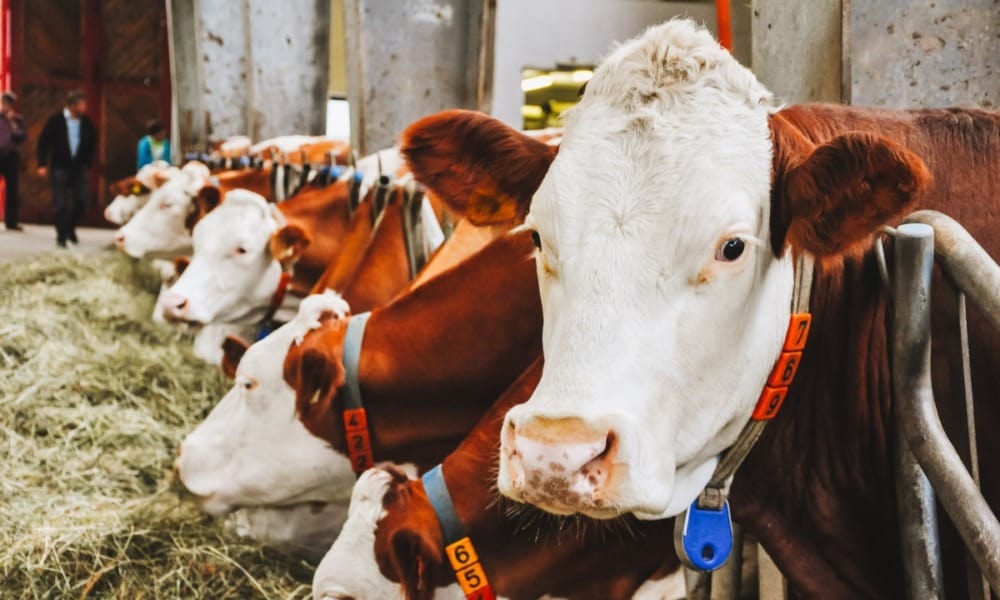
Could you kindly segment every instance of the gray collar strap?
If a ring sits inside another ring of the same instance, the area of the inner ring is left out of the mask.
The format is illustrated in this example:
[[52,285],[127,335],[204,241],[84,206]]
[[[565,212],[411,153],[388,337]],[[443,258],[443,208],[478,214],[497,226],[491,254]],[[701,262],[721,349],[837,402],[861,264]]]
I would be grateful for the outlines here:
[[479,557],[470,538],[466,534],[458,516],[443,476],[441,465],[438,465],[423,475],[422,480],[427,496],[437,516],[444,540],[445,554],[460,587],[468,600],[492,600],[496,597]]
[[371,313],[367,312],[356,315],[352,315],[349,320],[344,340],[343,359],[345,370],[344,409],[360,408],[363,406],[358,373],[361,349],[366,328]]
[[699,571],[711,571],[720,567],[726,562],[733,545],[732,528],[728,503],[728,487],[732,477],[758,440],[768,422],[776,415],[784,400],[799,365],[808,335],[811,322],[809,310],[814,264],[812,256],[803,253],[796,260],[791,313],[782,350],[768,378],[750,419],[741,431],[733,445],[723,453],[709,482],[684,513],[678,515],[675,521],[674,538],[675,549],[684,566]]
[[414,279],[427,262],[428,258],[425,254],[425,247],[424,230],[422,220],[422,213],[424,193],[422,188],[415,181],[411,180],[404,187],[402,212],[403,216],[405,245],[407,254],[410,280]]
[[464,528],[459,519],[442,473],[442,467],[440,464],[427,471],[422,477],[422,481],[429,500],[438,518],[446,546],[451,544],[465,537]]
[[345,336],[343,358],[345,370],[345,383],[343,391],[343,418],[346,445],[353,470],[359,475],[370,467],[374,466],[374,462],[366,411],[363,405],[359,379],[359,362],[364,335],[370,312],[352,316],[349,320]]

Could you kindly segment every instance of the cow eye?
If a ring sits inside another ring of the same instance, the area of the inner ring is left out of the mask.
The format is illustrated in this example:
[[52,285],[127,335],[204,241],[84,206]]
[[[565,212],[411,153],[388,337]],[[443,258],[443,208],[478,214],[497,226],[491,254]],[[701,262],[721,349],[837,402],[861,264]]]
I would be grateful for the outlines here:
[[745,251],[746,243],[742,238],[736,237],[725,240],[719,247],[716,254],[716,260],[730,262],[734,261],[741,257]]
[[159,203],[159,208],[163,210],[168,210],[171,206],[172,205],[168,201],[164,200]]
[[250,377],[243,376],[239,378],[238,384],[242,386],[246,391],[251,391],[258,386],[258,382],[254,379]]
[[247,253],[247,249],[243,246],[239,246],[235,249],[235,253],[240,255],[245,254]]
[[537,249],[541,249],[542,247],[540,236],[537,231],[531,231],[531,238],[534,245]]

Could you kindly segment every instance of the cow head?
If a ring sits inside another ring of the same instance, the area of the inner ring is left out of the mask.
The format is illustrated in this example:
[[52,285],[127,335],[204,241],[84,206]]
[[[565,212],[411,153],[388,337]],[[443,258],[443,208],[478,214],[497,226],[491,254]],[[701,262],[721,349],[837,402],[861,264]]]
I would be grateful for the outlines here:
[[228,193],[219,207],[209,212],[194,227],[192,239],[194,249],[190,264],[161,300],[164,314],[168,319],[193,323],[232,322],[258,317],[267,309],[279,284],[283,265],[293,263],[310,241],[308,235],[297,225],[286,225],[280,212],[256,193],[238,189]]
[[191,247],[190,217],[198,208],[199,193],[211,177],[208,168],[197,162],[190,162],[151,193],[149,199],[117,233],[115,240],[118,247],[128,255],[139,258],[149,254],[179,254]]
[[348,459],[330,449],[325,442],[309,434],[296,417],[295,394],[282,378],[283,359],[289,348],[323,319],[344,316],[348,310],[346,303],[335,294],[330,292],[305,299],[296,318],[244,351],[232,339],[225,343],[225,352],[235,384],[207,417],[182,443],[176,465],[180,480],[197,498],[202,509],[213,514],[223,514],[241,506],[288,505],[309,502],[338,502],[344,507],[355,478]]
[[[917,156],[889,140],[865,134],[846,134],[815,146],[779,117],[769,92],[704,30],[687,21],[669,21],[618,47],[599,67],[577,107],[565,116],[565,134],[559,152],[534,196],[524,225],[533,232],[543,313],[544,373],[531,400],[507,413],[502,434],[498,486],[503,494],[555,513],[607,518],[630,512],[642,518],[665,518],[683,511],[706,484],[721,452],[731,445],[748,418],[781,347],[790,311],[794,252],[808,252],[829,263],[864,246],[881,225],[905,212],[928,179],[926,168]],[[503,156],[472,155],[479,170],[499,172]],[[526,198],[497,196],[495,214],[518,209]],[[457,166],[473,160],[460,153],[452,157]]]
[[[442,570],[444,565],[443,542],[437,518],[420,484],[409,480],[416,475],[394,465],[386,464],[366,471],[358,480],[353,491],[347,519],[339,536],[316,570],[313,582],[314,598],[332,600],[344,598],[409,598],[413,599],[448,598],[465,598],[451,575]],[[447,587],[436,589],[436,583]]]
[[126,178],[109,185],[109,194],[113,199],[105,209],[104,214],[106,220],[117,225],[123,225],[131,219],[139,209],[146,204],[152,191],[159,188],[164,183],[181,171],[163,161],[156,161],[141,168],[135,176]]

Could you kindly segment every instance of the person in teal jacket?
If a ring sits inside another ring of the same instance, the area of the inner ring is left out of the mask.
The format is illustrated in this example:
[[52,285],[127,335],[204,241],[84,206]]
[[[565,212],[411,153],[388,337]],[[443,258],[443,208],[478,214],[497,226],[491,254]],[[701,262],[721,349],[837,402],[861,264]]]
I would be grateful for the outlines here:
[[170,162],[170,143],[166,136],[166,131],[162,123],[158,120],[154,119],[147,124],[147,134],[141,138],[138,144],[138,148],[137,171],[146,165],[158,160]]

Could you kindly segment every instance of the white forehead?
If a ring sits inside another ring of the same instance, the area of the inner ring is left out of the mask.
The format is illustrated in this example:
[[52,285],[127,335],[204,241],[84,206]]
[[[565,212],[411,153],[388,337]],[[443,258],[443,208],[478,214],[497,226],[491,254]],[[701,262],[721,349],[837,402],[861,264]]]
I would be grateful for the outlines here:
[[655,228],[663,236],[672,231],[688,231],[724,227],[730,222],[744,222],[757,230],[765,225],[767,194],[770,184],[771,147],[767,117],[773,109],[769,92],[706,32],[689,21],[670,21],[617,48],[597,69],[581,102],[567,114],[565,134],[559,153],[534,199],[530,220],[541,227],[558,220],[559,231],[542,231],[547,236],[599,235],[615,229],[627,234]]
[[217,244],[228,247],[228,243],[237,241],[266,240],[278,226],[277,216],[262,196],[246,190],[238,189],[227,193],[223,202],[217,207],[209,212],[195,225],[192,234],[195,250],[206,249]]

